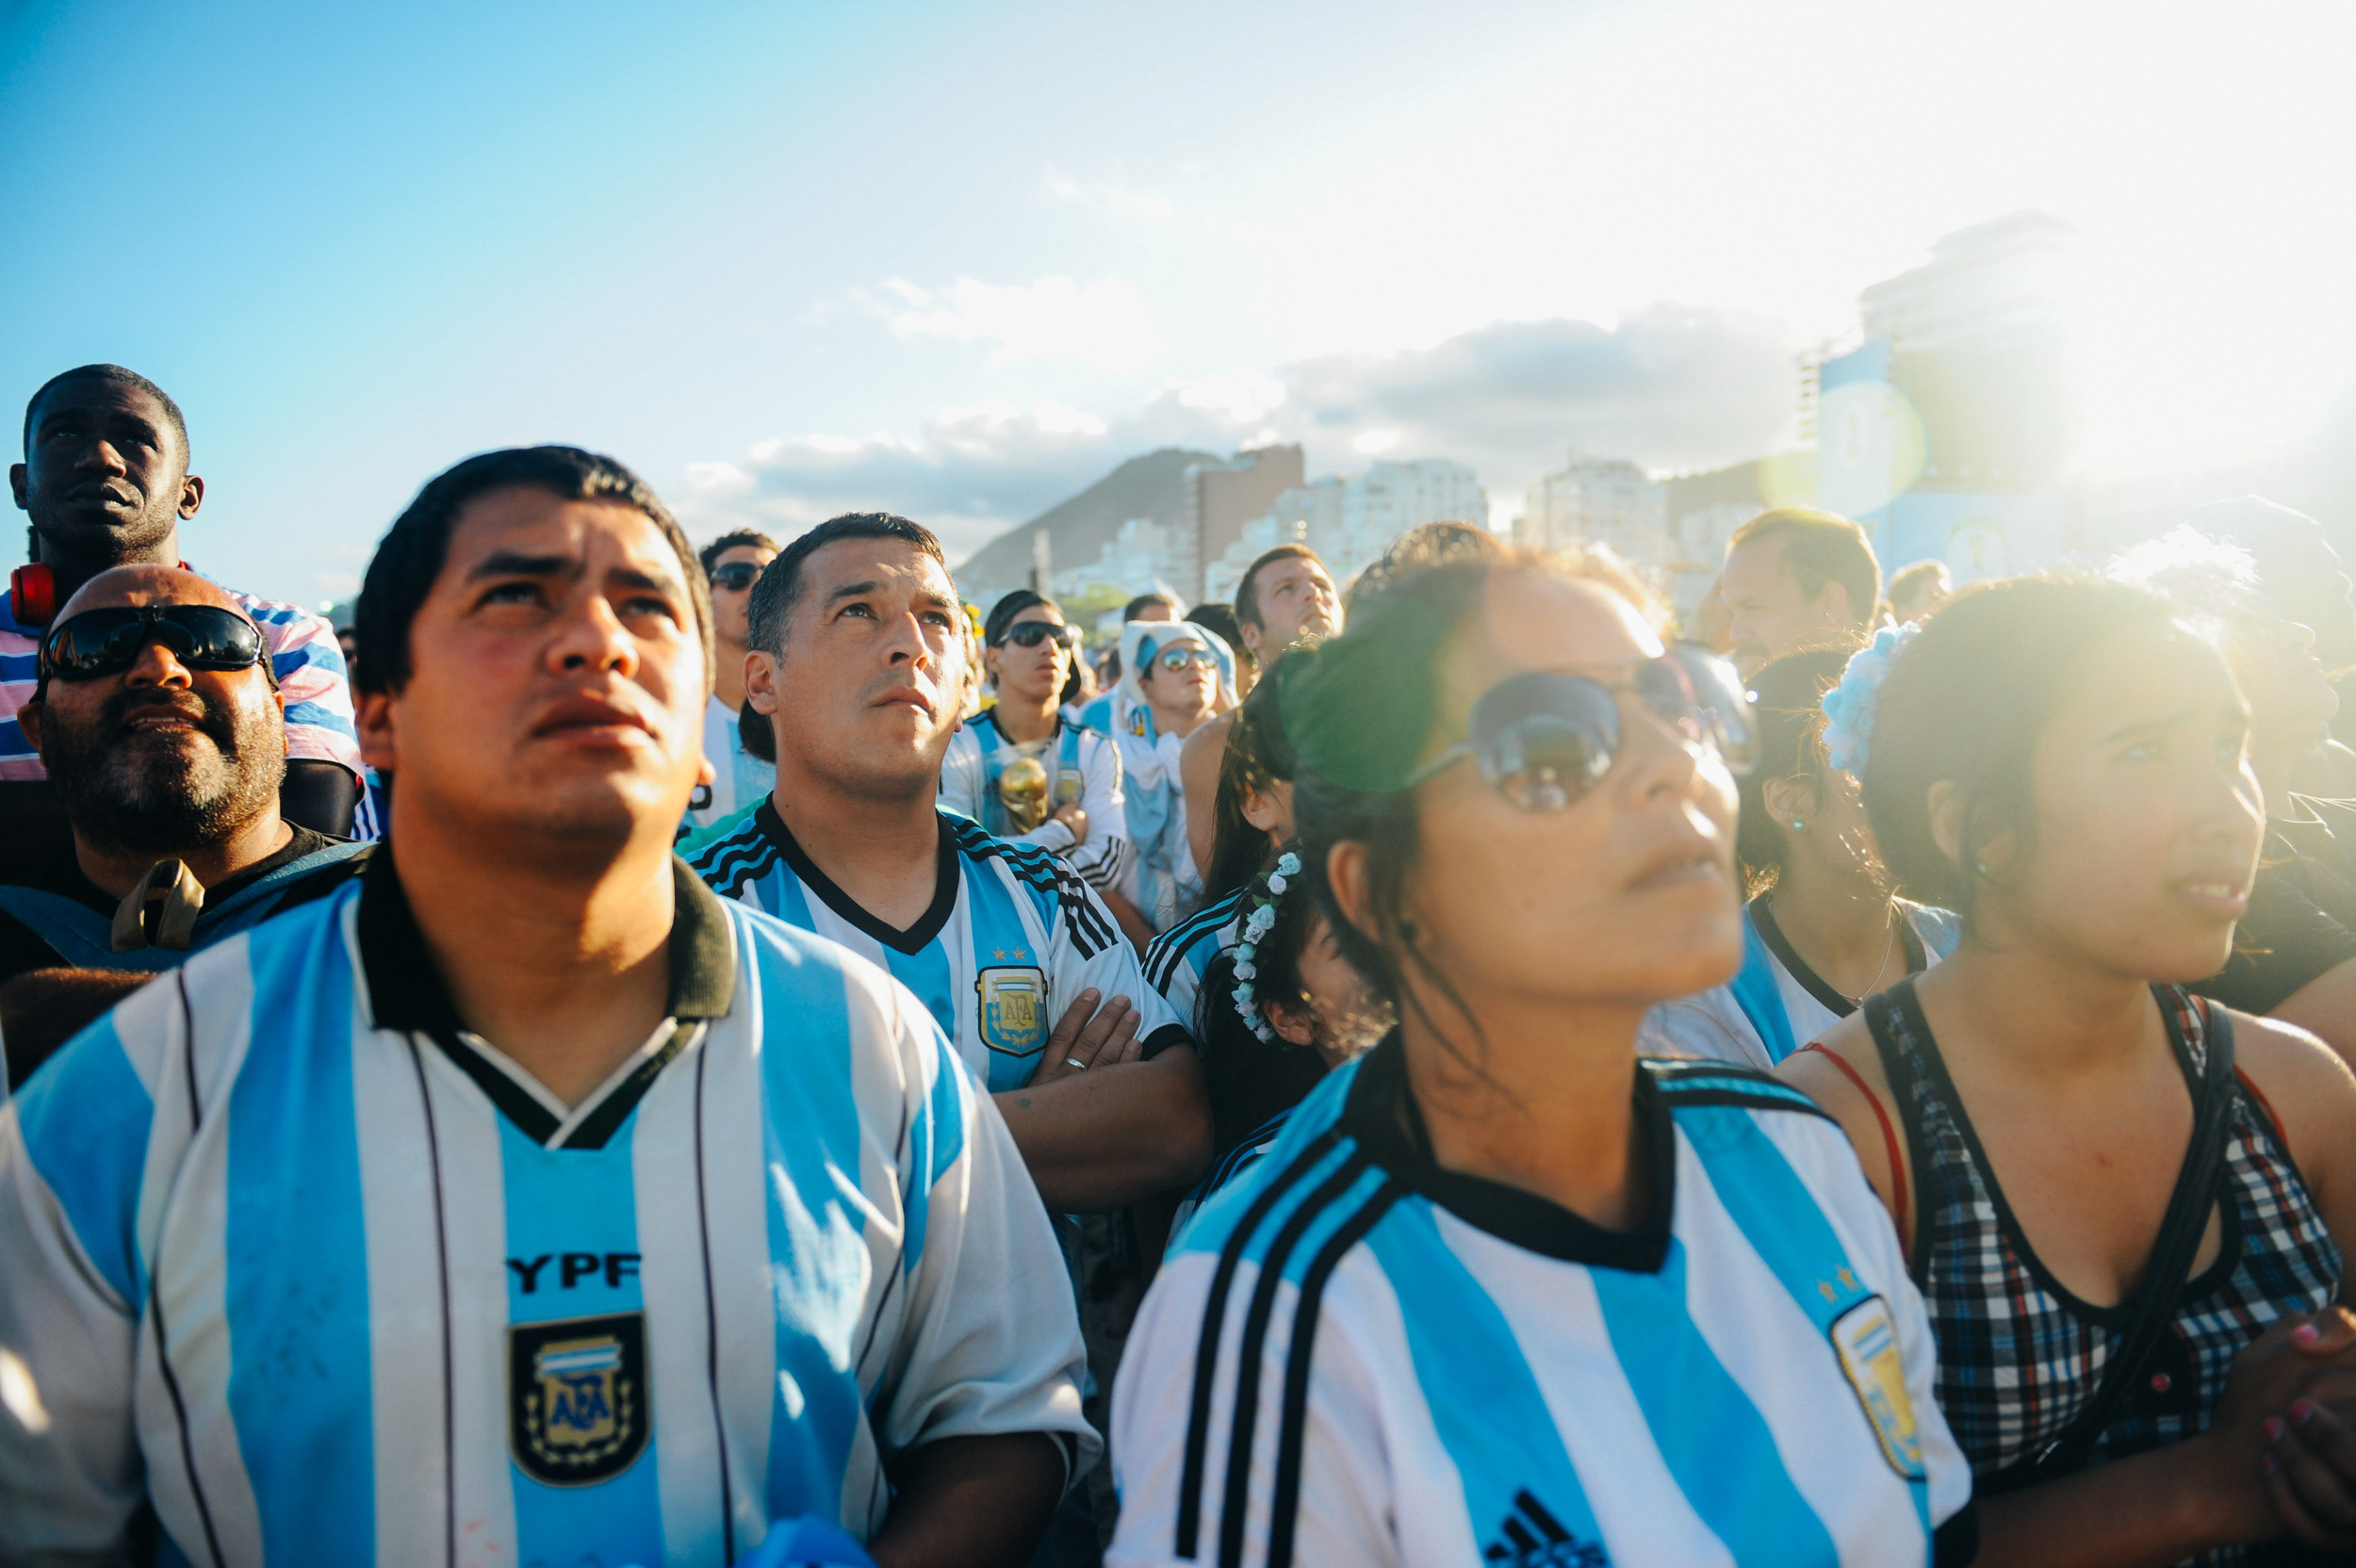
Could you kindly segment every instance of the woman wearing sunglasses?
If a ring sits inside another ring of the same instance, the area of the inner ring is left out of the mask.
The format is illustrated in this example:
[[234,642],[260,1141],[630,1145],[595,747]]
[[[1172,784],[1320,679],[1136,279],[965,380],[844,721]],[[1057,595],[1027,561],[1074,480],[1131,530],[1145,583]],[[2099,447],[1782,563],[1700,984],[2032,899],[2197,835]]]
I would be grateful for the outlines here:
[[1078,657],[1079,634],[1054,601],[1026,589],[1001,596],[983,624],[984,663],[996,701],[953,736],[943,760],[940,802],[942,808],[971,817],[994,835],[1038,845],[1064,858],[1104,899],[1126,932],[1140,945],[1152,938],[1124,890],[1133,881],[1120,754],[1112,739],[1072,723],[1061,707],[1061,694]]
[[1837,763],[1827,745],[1825,694],[1839,691],[1853,649],[1843,645],[1787,655],[1762,667],[1749,681],[1761,749],[1758,764],[1741,782],[1737,854],[1746,894],[1744,965],[1729,984],[1664,1004],[1649,1014],[1640,1038],[1646,1054],[1709,1056],[1768,1070],[1878,992],[1944,956],[1954,946],[1960,926],[1953,913],[1894,897],[1876,855],[1856,779]]
[[1772,1079],[1718,1063],[1639,1063],[1634,1037],[1647,1007],[1731,975],[1741,956],[1733,778],[1754,745],[1740,687],[1723,662],[1661,645],[1649,606],[1615,567],[1513,555],[1439,565],[1391,582],[1283,686],[1304,862],[1347,956],[1398,1023],[1365,1057],[1330,1074],[1291,1115],[1273,1150],[1200,1210],[1166,1262],[1137,1325],[1116,1395],[1114,1448],[1124,1504],[1109,1563],[1959,1563],[1970,1556],[1969,1475],[1932,1402],[1930,1334],[1894,1240],[1837,1124]]
[[1191,622],[1127,622],[1122,632],[1121,691],[1129,700],[1116,705],[1126,723],[1116,738],[1121,748],[1130,829],[1137,853],[1137,906],[1155,931],[1167,930],[1199,903],[1203,882],[1187,836],[1180,763],[1183,740],[1215,714],[1235,707],[1233,650],[1216,632]]
[[2328,1407],[2356,1390],[2356,1375],[2326,1364],[2348,1345],[2342,1249],[2356,1223],[2356,1081],[2312,1036],[2192,998],[2181,988],[2217,971],[2245,910],[2264,822],[2247,756],[2249,713],[2219,654],[2150,595],[2090,580],[2019,579],[1959,594],[1895,655],[1858,727],[1864,801],[1882,857],[1907,890],[1962,914],[1962,940],[1952,957],[1882,993],[1777,1070],[1841,1119],[1896,1226],[1938,1336],[1938,1398],[1983,1494],[1983,1562],[2095,1568],[2252,1560],[2250,1545],[2292,1529],[2344,1549],[2356,1543],[2355,1436]]

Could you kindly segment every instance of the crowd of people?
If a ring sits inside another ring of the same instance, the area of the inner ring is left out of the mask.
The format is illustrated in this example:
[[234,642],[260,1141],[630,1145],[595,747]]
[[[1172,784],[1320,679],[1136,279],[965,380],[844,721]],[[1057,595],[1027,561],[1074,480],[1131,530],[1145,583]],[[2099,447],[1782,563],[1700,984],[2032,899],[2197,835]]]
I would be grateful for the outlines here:
[[2332,738],[2356,605],[2321,527],[2257,497],[2218,503],[2108,562],[1958,588],[1930,561],[1888,576],[1854,521],[1786,507],[1746,522],[1689,624],[1608,552],[1532,553],[1467,522],[1418,528],[1346,585],[1300,543],[1252,562],[1229,605],[1132,600],[1107,649],[1039,591],[965,605],[933,533],[885,511],[693,545],[655,492],[614,459],[559,446],[481,453],[429,480],[378,542],[349,631],[221,584],[180,558],[204,496],[180,408],[132,370],[83,366],[33,393],[11,489],[32,530],[0,622],[0,1563],[1494,1565],[1919,1563],[2090,1568],[2338,1560],[2356,1551],[2356,1318],[2343,1307],[2356,1214],[2356,754]]

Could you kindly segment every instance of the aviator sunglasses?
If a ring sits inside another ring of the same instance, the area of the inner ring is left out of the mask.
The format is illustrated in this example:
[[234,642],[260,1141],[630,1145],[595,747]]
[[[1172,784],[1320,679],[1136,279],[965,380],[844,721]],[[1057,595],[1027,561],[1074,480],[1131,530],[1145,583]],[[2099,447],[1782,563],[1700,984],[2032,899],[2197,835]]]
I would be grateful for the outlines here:
[[41,645],[41,677],[75,681],[120,674],[132,668],[148,641],[159,643],[188,669],[222,672],[244,670],[261,662],[265,652],[261,634],[252,622],[230,611],[207,605],[166,604],[94,609],[74,616],[53,629]]
[[1218,662],[1209,651],[1191,645],[1180,645],[1159,655],[1158,662],[1165,670],[1176,672],[1192,665],[1215,669]]
[[998,640],[999,645],[1010,643],[1022,647],[1034,647],[1046,641],[1052,640],[1060,647],[1069,650],[1078,646],[1080,636],[1078,629],[1067,624],[1060,625],[1040,620],[1034,620],[1017,624],[1002,633]]
[[748,562],[735,562],[722,564],[712,569],[710,575],[710,581],[713,587],[732,592],[741,592],[753,586],[763,571],[762,565]]
[[1677,645],[1661,658],[1644,662],[1616,680],[1538,670],[1513,676],[1485,693],[1475,705],[1464,739],[1444,749],[1410,775],[1401,788],[1414,789],[1467,757],[1475,759],[1484,781],[1513,805],[1532,812],[1566,809],[1607,775],[1623,740],[1617,692],[1628,691],[1691,741],[1707,741],[1735,774],[1747,774],[1758,760],[1758,741],[1750,699],[1732,665],[1694,645]]

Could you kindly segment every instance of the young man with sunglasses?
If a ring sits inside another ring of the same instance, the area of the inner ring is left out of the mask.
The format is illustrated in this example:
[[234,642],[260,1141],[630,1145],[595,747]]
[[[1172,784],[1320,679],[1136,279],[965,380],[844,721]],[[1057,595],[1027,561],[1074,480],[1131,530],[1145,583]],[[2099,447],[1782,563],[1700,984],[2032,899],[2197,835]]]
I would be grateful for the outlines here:
[[332,891],[356,870],[364,850],[282,820],[278,793],[286,764],[285,699],[274,682],[262,632],[228,594],[198,575],[174,567],[139,564],[99,573],[68,601],[43,638],[33,694],[18,715],[71,820],[74,841],[18,885],[0,886],[0,1030],[6,1037],[10,1085],[21,1085],[52,1050],[110,1003],[159,972],[272,914]]
[[1023,1562],[1065,1484],[1097,1447],[1079,1411],[1080,1334],[1053,1233],[1006,1130],[915,998],[855,955],[712,894],[669,851],[691,789],[707,773],[698,740],[713,646],[702,571],[653,492],[615,462],[572,449],[538,448],[472,457],[429,483],[381,543],[362,593],[362,734],[371,764],[393,777],[391,830],[361,878],[199,956],[71,1042],[0,1117],[0,1337],[48,1413],[44,1433],[0,1417],[0,1560],[126,1560],[135,1511],[151,1503],[172,1560],[203,1563],[662,1563],[726,1568],[803,1514],[862,1538],[879,1564]]
[[971,817],[995,835],[1039,847],[1062,858],[1097,891],[1139,951],[1152,936],[1134,905],[1135,862],[1127,838],[1119,751],[1109,737],[1071,721],[1059,700],[1078,654],[1079,635],[1055,603],[1029,590],[1018,590],[1000,598],[983,624],[984,661],[997,701],[953,736],[941,768],[941,808]]
[[702,747],[716,775],[711,785],[699,786],[691,802],[687,822],[695,828],[709,828],[766,794],[776,782],[775,763],[747,751],[741,732],[745,657],[748,651],[748,606],[753,586],[779,548],[766,533],[747,529],[725,533],[702,547],[697,558],[710,584],[715,644],[713,691],[705,710]]
[[[120,366],[99,364],[69,369],[40,387],[26,405],[24,461],[8,471],[14,503],[31,517],[30,561],[0,598],[0,871],[18,870],[63,841],[63,823],[41,761],[14,717],[32,690],[40,634],[64,602],[97,573],[118,565],[179,564],[179,524],[195,516],[206,494],[204,480],[190,472],[186,423],[176,404],[155,384]],[[299,608],[229,590],[236,606],[263,632],[286,705],[287,764],[280,808],[288,820],[337,837],[351,835],[362,773],[344,661],[331,627]]]

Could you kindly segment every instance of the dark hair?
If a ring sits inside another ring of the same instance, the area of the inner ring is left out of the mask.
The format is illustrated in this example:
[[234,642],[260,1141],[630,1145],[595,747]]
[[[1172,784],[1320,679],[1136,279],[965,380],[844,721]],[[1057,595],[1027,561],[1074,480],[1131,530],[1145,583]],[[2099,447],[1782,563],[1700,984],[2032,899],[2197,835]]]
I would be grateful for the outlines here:
[[36,390],[26,404],[24,424],[23,443],[29,457],[35,410],[44,396],[63,384],[79,380],[97,380],[133,387],[157,400],[179,442],[183,476],[190,457],[186,421],[179,406],[161,387],[144,376],[123,367],[108,363],[83,365],[55,375]]
[[450,537],[466,504],[490,492],[512,487],[536,488],[564,500],[614,502],[638,510],[660,530],[678,558],[691,600],[708,678],[715,655],[709,585],[687,537],[654,491],[626,466],[611,457],[563,445],[493,450],[467,458],[429,481],[384,535],[368,565],[353,620],[355,635],[368,653],[351,678],[365,693],[398,693],[412,676],[411,627],[446,563]]
[[[1661,612],[1616,559],[1601,552],[1552,554],[1502,546],[1492,539],[1487,547],[1445,549],[1435,564],[1403,564],[1353,605],[1345,634],[1284,660],[1268,678],[1278,687],[1284,727],[1295,754],[1295,814],[1303,868],[1316,868],[1315,884],[1342,953],[1366,981],[1375,1001],[1392,1007],[1414,1006],[1428,1025],[1432,1017],[1402,985],[1399,962],[1411,962],[1463,1017],[1471,1017],[1449,983],[1432,967],[1404,911],[1405,881],[1419,854],[1419,824],[1414,792],[1401,787],[1426,750],[1441,709],[1444,656],[1481,608],[1492,574],[1553,575],[1595,585],[1657,621]],[[1336,903],[1324,871],[1333,847],[1347,841],[1366,845],[1369,931],[1355,926]]]
[[[1214,1121],[1214,1161],[1225,1154],[1278,1113],[1299,1102],[1329,1070],[1315,1045],[1297,1046],[1280,1037],[1264,1041],[1235,1008],[1236,956],[1231,951],[1217,955],[1206,968],[1197,997],[1194,1029],[1203,1045],[1203,1069]],[[1316,1013],[1299,969],[1319,912],[1319,899],[1295,880],[1274,904],[1275,922],[1254,944],[1252,983],[1256,999],[1277,998],[1292,1009]],[[1304,861],[1302,878],[1316,882]],[[1266,874],[1266,865],[1255,868],[1255,875]]]
[[1284,543],[1276,546],[1264,552],[1248,566],[1237,584],[1234,605],[1235,613],[1238,623],[1265,630],[1260,610],[1257,576],[1266,567],[1281,560],[1304,559],[1323,569],[1324,564],[1313,549],[1301,543]]
[[1205,902],[1220,897],[1250,881],[1270,852],[1270,835],[1248,822],[1243,813],[1243,796],[1247,789],[1264,794],[1273,783],[1292,780],[1296,760],[1284,728],[1280,683],[1274,675],[1297,655],[1306,656],[1306,649],[1296,649],[1278,659],[1268,677],[1255,685],[1235,711],[1221,753],[1214,802],[1214,841],[1203,890]]
[[1755,897],[1772,889],[1779,875],[1784,846],[1781,829],[1769,814],[1762,795],[1765,783],[1777,779],[1805,779],[1823,791],[1832,768],[1822,738],[1826,719],[1820,706],[1824,694],[1839,684],[1853,648],[1833,645],[1779,657],[1759,669],[1747,683],[1756,699],[1755,724],[1760,746],[1759,761],[1750,773],[1738,778],[1740,804],[1737,846],[1747,894]]
[[1363,600],[1384,590],[1399,577],[1462,559],[1495,561],[1509,554],[1509,547],[1487,530],[1466,521],[1438,521],[1416,526],[1396,539],[1380,559],[1364,568],[1351,583],[1346,596],[1346,609],[1353,616]]
[[1886,598],[1893,604],[1916,591],[1917,585],[1928,581],[1944,580],[1948,570],[1945,562],[1936,559],[1927,559],[1906,565],[1889,577],[1885,590]]
[[709,542],[697,553],[697,559],[707,579],[714,569],[720,556],[731,549],[745,547],[764,548],[775,554],[780,548],[774,539],[759,530],[746,528],[730,531]]
[[1219,602],[1205,602],[1186,612],[1184,619],[1216,633],[1240,657],[1249,657],[1243,651],[1236,619],[1231,605]]
[[748,605],[750,647],[774,654],[781,652],[792,612],[800,596],[803,566],[810,555],[827,545],[846,539],[899,539],[948,568],[941,547],[931,531],[907,517],[878,512],[840,514],[812,528],[788,544],[757,582]]
[[1167,606],[1176,616],[1183,609],[1181,601],[1172,594],[1158,590],[1136,596],[1123,607],[1123,622],[1138,619],[1140,611],[1154,605]]
[[1061,607],[1053,599],[1029,589],[1016,589],[1005,595],[995,602],[983,624],[982,633],[985,645],[994,646],[1000,644],[1018,617],[1031,609],[1043,606],[1062,614]]
[[[2077,667],[2090,651],[2123,629],[2169,624],[2176,612],[2163,600],[2139,589],[2084,576],[2054,574],[2011,579],[1970,588],[1947,602],[1896,658],[1876,695],[1862,784],[1864,804],[1883,859],[1909,898],[1956,910],[1969,919],[1974,895],[1988,874],[1977,870],[1986,846],[2010,832],[2021,855],[2033,854],[2036,805],[2030,781],[2034,752]],[[1944,781],[1961,792],[1959,859],[1949,859],[1933,838],[1928,792]]]
[[1837,581],[1844,587],[1853,625],[1869,627],[1882,598],[1880,566],[1863,530],[1851,519],[1820,510],[1794,507],[1774,509],[1756,515],[1737,528],[1728,540],[1728,553],[1755,541],[1782,541],[1780,567],[1794,580],[1805,596],[1815,597],[1828,581]]

